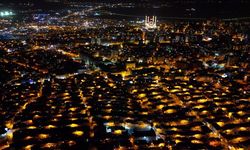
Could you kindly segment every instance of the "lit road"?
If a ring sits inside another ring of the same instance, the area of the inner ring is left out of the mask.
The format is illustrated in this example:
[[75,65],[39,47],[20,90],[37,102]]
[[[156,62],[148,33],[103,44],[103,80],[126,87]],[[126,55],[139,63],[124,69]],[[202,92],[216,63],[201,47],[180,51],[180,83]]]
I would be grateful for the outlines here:
[[[202,118],[201,118],[199,114],[190,108],[186,103],[179,99],[179,97],[174,94],[170,94],[170,98],[171,96],[175,102],[181,106],[185,108],[187,108],[191,111],[189,111],[192,115],[196,117],[197,120],[201,122],[205,125],[211,130],[212,130],[215,135],[220,139],[222,145],[227,149],[231,150],[235,150],[236,148],[234,146],[230,145],[227,139],[223,137],[219,131],[210,123],[206,121]],[[168,87],[163,87],[163,88],[166,92],[170,92],[169,91]]]
[[10,63],[10,62],[22,67],[26,68],[30,68],[31,69],[39,72],[43,74],[49,73],[47,72],[49,71],[45,69],[41,69],[35,66],[33,66],[23,63],[17,61],[13,61],[5,59],[1,60],[6,63]]
[[27,107],[30,104],[36,102],[37,99],[42,96],[42,92],[44,87],[44,80],[46,79],[42,78],[40,80],[40,85],[41,83],[40,87],[39,91],[38,91],[36,96],[31,98],[20,107],[13,116],[10,120],[6,121],[6,127],[12,132],[10,132],[6,135],[7,139],[7,143],[1,147],[0,148],[1,149],[5,149],[11,146],[9,145],[12,143],[13,133],[19,129],[14,129],[15,119],[17,115],[22,113]]
[[62,49],[52,48],[44,48],[40,46],[34,46],[32,49],[32,51],[41,50],[51,51],[52,50],[58,53],[59,54],[66,56],[72,59],[74,62],[79,63],[81,62],[78,61],[74,59],[81,57],[80,56],[80,55],[75,53],[69,52]]

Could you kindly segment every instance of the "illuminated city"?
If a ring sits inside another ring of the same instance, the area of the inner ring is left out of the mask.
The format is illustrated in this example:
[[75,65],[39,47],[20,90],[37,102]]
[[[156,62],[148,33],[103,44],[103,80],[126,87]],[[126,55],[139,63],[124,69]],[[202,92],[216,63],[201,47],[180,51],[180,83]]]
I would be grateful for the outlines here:
[[22,0],[2,0],[0,6],[0,150],[35,150],[39,149],[64,150],[155,150],[250,150],[250,90],[249,81],[250,71],[249,67],[250,57],[250,0],[161,0],[157,1],[151,0],[86,0]]

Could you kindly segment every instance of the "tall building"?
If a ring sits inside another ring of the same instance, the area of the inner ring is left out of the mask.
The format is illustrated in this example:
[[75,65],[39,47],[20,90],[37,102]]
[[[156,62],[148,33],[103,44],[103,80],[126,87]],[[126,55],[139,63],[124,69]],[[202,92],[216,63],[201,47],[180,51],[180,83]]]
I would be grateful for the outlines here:
[[142,33],[142,42],[145,43],[146,41],[146,32],[144,30]]

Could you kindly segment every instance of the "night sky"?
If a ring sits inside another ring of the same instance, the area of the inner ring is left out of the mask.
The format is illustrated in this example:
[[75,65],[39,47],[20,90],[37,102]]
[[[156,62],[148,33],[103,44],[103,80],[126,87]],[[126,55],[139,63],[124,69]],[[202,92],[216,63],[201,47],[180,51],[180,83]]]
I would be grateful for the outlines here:
[[[152,0],[69,0],[21,0],[23,1],[17,0],[1,0],[0,5],[0,9],[4,9],[9,8],[14,10],[23,9],[28,9],[22,7],[22,3],[28,2],[32,4],[32,9],[40,9],[45,11],[50,10],[54,10],[65,9],[69,8],[68,2],[87,2],[92,3],[96,2],[109,3],[130,2],[134,3],[136,7],[133,11],[133,9],[122,8],[120,9],[110,10],[118,13],[133,15],[138,15],[142,16],[150,12],[149,16],[150,15],[155,15],[165,17],[191,17],[204,18],[202,17],[211,18],[224,18],[245,17],[249,17],[250,11],[250,0],[173,0],[156,0],[158,1]],[[187,12],[187,9],[195,8],[195,12]],[[157,6],[164,6],[165,6],[160,8]],[[156,7],[157,8],[151,8]]]

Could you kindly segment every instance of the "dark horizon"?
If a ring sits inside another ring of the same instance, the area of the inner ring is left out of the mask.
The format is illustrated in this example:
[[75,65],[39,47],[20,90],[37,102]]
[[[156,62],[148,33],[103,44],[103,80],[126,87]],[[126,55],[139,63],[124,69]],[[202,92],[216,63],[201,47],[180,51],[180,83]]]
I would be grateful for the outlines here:
[[[202,0],[204,1],[196,0],[179,0],[175,1],[169,0],[161,0],[156,2],[152,0],[138,0],[134,1],[130,0],[125,0],[120,1],[108,0],[102,1],[104,0],[86,1],[76,0],[72,1],[66,0],[43,0],[39,1],[35,0],[25,0],[20,2],[19,0],[5,0],[0,2],[0,8],[4,9],[8,8],[16,10],[23,9],[29,9],[28,5],[23,6],[22,3],[29,3],[30,7],[43,10],[45,11],[50,10],[56,10],[67,9],[69,3],[75,2],[75,4],[87,3],[91,4],[96,3],[102,3],[106,2],[116,4],[121,2],[126,3],[132,2],[136,6],[135,10],[127,8],[117,8],[109,10],[116,12],[129,15],[141,15],[141,16],[145,15],[145,12],[151,12],[152,16],[154,14],[163,17],[184,17],[191,18],[189,17],[198,18],[214,18],[212,17],[221,18],[225,18],[246,17],[250,17],[250,1],[246,0]],[[187,11],[192,9],[196,11]]]

